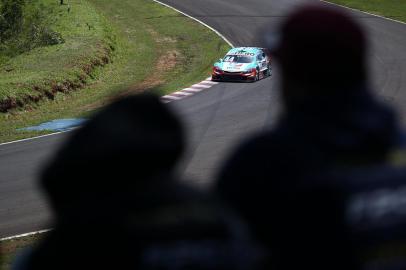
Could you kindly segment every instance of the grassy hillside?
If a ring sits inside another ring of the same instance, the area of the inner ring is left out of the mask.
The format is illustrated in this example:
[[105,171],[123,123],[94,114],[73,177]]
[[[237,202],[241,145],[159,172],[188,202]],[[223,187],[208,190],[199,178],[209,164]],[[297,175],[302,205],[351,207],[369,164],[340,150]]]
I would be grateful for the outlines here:
[[[61,35],[65,42],[57,45],[38,47],[21,54],[13,55],[19,48],[12,43],[20,44],[26,42],[27,37],[20,37],[10,44],[5,44],[12,48],[2,51],[2,64],[0,68],[0,111],[4,112],[14,108],[23,106],[29,103],[38,101],[44,98],[53,98],[57,92],[65,92],[83,87],[96,66],[102,66],[109,62],[111,51],[115,46],[109,24],[96,11],[87,1],[76,1],[71,5],[59,5],[57,0],[36,0],[25,4],[25,18],[39,14],[32,14],[35,6],[39,5],[38,10],[45,9],[48,13],[43,15],[43,24],[52,24],[52,30]],[[19,34],[27,36],[36,29],[28,29]]]
[[[181,89],[208,77],[212,63],[227,51],[228,45],[210,30],[193,21],[149,0],[117,0],[113,1],[97,0],[66,0],[67,5],[60,6],[56,0],[37,0],[53,7],[53,29],[61,33],[66,43],[38,48],[10,59],[7,63],[0,66],[0,95],[3,99],[9,97],[22,100],[21,107],[0,114],[0,142],[40,135],[47,132],[36,132],[16,131],[20,128],[60,118],[85,117],[104,105],[121,96],[146,91],[162,94]],[[44,93],[43,99],[35,97]]]
[[401,21],[406,22],[406,1],[400,0],[332,0],[328,1],[331,2],[343,5],[360,10],[365,11],[397,20]]

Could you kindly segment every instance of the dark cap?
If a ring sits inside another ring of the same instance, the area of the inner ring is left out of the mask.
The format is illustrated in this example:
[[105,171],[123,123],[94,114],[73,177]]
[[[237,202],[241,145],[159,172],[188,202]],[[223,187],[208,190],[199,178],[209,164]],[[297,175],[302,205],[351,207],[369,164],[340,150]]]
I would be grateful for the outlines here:
[[327,83],[341,86],[347,84],[365,80],[365,60],[366,40],[361,26],[346,13],[336,8],[332,8],[321,5],[306,5],[293,12],[282,25],[280,31],[280,39],[278,45],[273,50],[276,57],[281,63],[284,75],[301,82],[305,82],[325,85]]
[[98,112],[86,125],[75,132],[58,152],[42,174],[41,183],[50,199],[53,207],[59,209],[68,207],[73,202],[82,200],[89,201],[89,196],[102,197],[115,196],[119,197],[126,193],[132,194],[138,189],[139,185],[150,182],[151,179],[170,172],[182,153],[184,145],[183,127],[177,117],[166,105],[161,103],[158,97],[150,95],[140,95],[126,98],[110,105]]

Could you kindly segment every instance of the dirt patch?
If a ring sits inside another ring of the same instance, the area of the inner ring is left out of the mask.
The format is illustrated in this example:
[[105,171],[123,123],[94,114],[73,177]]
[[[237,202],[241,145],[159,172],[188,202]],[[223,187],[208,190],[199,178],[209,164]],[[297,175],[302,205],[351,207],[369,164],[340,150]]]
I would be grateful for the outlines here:
[[163,75],[164,74],[174,68],[179,61],[181,55],[178,51],[174,50],[170,50],[163,55],[159,57],[152,72],[148,76],[145,80],[138,84],[134,85],[130,87],[125,91],[112,99],[115,100],[127,96],[138,93],[145,92],[158,86],[165,82]]
[[[174,49],[167,51],[160,56],[156,62],[153,70],[144,81],[136,85],[129,87],[128,90],[119,95],[119,97],[130,95],[136,93],[144,92],[155,87],[156,87],[165,82],[163,76],[167,72],[174,68],[179,61],[181,57],[181,53]],[[160,35],[160,34],[152,29],[148,29],[148,31],[154,39],[154,40],[162,50],[164,46],[170,43],[176,43],[177,41],[173,38]]]
[[166,72],[174,68],[176,65],[181,54],[178,51],[174,50],[170,50],[172,51],[169,51],[164,55],[159,58],[157,62],[156,67],[157,71],[161,73]]
[[148,29],[148,31],[154,39],[158,44],[166,44],[170,43],[173,44],[177,42],[177,40],[173,38],[165,36],[161,36],[159,33],[152,29]]
[[103,100],[84,106],[83,109],[85,111],[91,111],[111,103],[121,98],[131,95],[139,93],[145,92],[158,86],[166,82],[165,81],[163,75],[174,68],[180,60],[182,56],[178,51],[174,50],[168,51],[157,60],[153,70],[149,76],[142,82],[129,87],[121,93],[107,100]]
[[[178,51],[174,49],[163,52],[160,56],[155,63],[154,67],[152,71],[147,77],[146,79],[139,83],[133,85],[129,87],[125,90],[119,94],[109,99],[105,100],[101,100],[97,102],[84,106],[83,109],[85,111],[92,111],[96,109],[111,103],[121,98],[131,95],[139,93],[146,92],[164,83],[165,83],[164,74],[176,67],[177,63],[181,62],[183,55]],[[158,46],[158,51],[164,51],[165,46],[169,44],[173,44],[177,42],[177,40],[170,37],[162,36],[157,32],[152,29],[148,29],[148,31],[151,35]]]

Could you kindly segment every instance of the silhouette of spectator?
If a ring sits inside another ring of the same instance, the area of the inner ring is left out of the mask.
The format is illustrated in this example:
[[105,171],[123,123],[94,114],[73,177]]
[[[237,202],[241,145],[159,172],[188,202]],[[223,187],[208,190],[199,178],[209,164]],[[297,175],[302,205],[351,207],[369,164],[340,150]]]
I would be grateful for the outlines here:
[[[378,233],[377,226],[387,215],[372,220],[362,218],[364,211],[372,211],[380,207],[367,207],[368,201],[377,204],[392,203],[392,209],[403,211],[403,216],[397,218],[389,217],[403,237],[405,229],[405,206],[400,199],[382,201],[391,195],[371,199],[368,194],[389,188],[400,195],[405,184],[406,174],[393,168],[386,168],[389,153],[399,144],[399,131],[394,113],[375,98],[369,88],[366,67],[366,40],[363,30],[352,18],[339,10],[320,5],[306,5],[293,12],[282,25],[279,44],[273,49],[275,58],[279,61],[282,75],[281,94],[284,110],[275,128],[257,135],[241,144],[222,169],[216,188],[219,194],[245,218],[256,235],[270,250],[270,265],[278,269],[359,269],[361,262],[358,252],[367,246]],[[357,222],[349,224],[348,211],[355,213]],[[382,231],[391,232],[394,227],[384,226]],[[364,193],[364,199],[355,200]],[[380,236],[389,236],[385,232]]]
[[210,200],[203,194],[175,181],[174,167],[184,148],[184,137],[181,125],[173,113],[154,96],[142,95],[128,98],[113,104],[100,112],[83,127],[78,130],[60,150],[43,173],[41,182],[55,215],[54,228],[41,243],[16,261],[15,269],[229,269],[250,269],[256,252],[252,249],[252,256],[248,253],[249,249],[244,239],[242,226],[235,225],[238,232],[234,232],[235,228],[228,225],[235,218],[226,219],[226,211]]

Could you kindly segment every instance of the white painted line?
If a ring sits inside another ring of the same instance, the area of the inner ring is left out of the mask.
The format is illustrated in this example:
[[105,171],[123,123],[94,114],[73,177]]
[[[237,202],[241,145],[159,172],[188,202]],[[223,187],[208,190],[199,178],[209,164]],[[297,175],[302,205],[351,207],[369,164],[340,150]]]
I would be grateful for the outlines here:
[[192,93],[182,92],[184,91],[179,91],[174,93],[172,93],[178,95],[187,96],[194,95]]
[[364,11],[349,7],[334,3],[323,0],[318,0],[320,1],[328,4],[333,5],[347,9],[354,11],[359,12],[373,16],[383,19],[391,21],[402,24],[406,24],[406,23],[395,19],[390,18],[375,14]]
[[205,89],[201,89],[189,88],[184,88],[186,89],[181,90],[185,92],[197,93],[202,91]]
[[181,99],[187,96],[182,94],[177,94],[173,93],[168,96],[177,97]]
[[226,42],[232,47],[234,47],[232,43],[223,35],[218,31],[212,27],[198,19],[187,14],[169,5],[164,3],[157,0],[151,0],[153,1],[164,6],[174,10],[179,13],[199,23],[208,28],[214,32]]
[[178,100],[182,98],[179,97],[168,95],[162,97],[163,99],[167,99]]
[[190,87],[182,90],[191,90],[196,92],[200,92],[207,89],[208,88],[196,87],[191,86],[192,87]]
[[183,91],[188,91],[195,92],[195,93],[203,91],[205,89],[201,88],[189,87],[182,90]]
[[68,130],[64,131],[48,134],[34,137],[30,138],[23,139],[9,142],[1,143],[0,142],[0,146],[6,145],[14,143],[16,143],[38,139],[51,136],[60,134],[72,131],[73,130]]
[[38,234],[46,233],[47,232],[51,231],[51,229],[44,229],[46,230],[42,230],[34,232],[26,233],[18,235],[2,238],[1,237],[0,242],[10,240],[12,240],[24,237],[31,236]]
[[170,103],[172,101],[170,100],[163,100],[160,102],[167,104],[165,103]]
[[198,83],[200,84],[196,84],[190,87],[193,88],[202,88],[207,89],[212,87],[212,85],[208,85],[202,84]]
[[220,84],[218,82],[210,81],[202,81],[201,84],[205,84],[214,85]]

